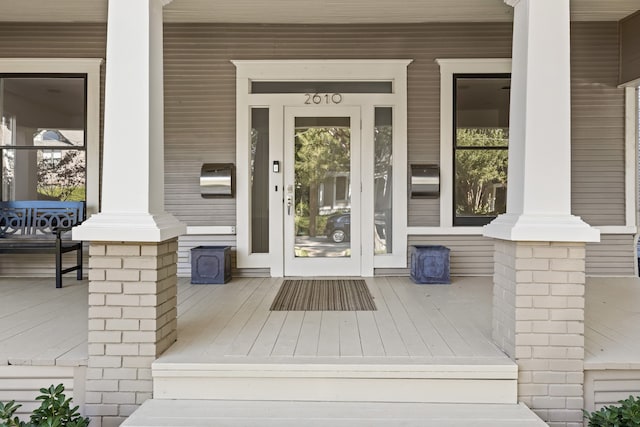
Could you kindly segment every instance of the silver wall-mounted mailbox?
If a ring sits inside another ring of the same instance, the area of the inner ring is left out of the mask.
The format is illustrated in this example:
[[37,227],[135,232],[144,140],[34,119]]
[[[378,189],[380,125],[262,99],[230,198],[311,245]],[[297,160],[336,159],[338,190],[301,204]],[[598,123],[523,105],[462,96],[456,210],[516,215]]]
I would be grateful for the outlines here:
[[200,180],[201,197],[205,198],[230,198],[234,197],[234,164],[230,163],[210,163],[202,165]]
[[423,198],[439,198],[440,187],[439,165],[411,165],[410,170],[410,196],[412,199]]

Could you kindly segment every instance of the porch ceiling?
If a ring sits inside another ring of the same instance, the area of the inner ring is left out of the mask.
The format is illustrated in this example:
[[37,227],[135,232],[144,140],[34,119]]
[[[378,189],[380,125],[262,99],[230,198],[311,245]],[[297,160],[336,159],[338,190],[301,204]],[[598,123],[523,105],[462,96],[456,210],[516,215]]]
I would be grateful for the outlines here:
[[[354,0],[348,2],[341,0],[271,0],[267,1],[243,0],[174,0],[165,7],[165,22],[263,23],[301,23],[306,24],[387,23],[452,22],[508,22],[512,20],[512,9],[501,0]],[[108,0],[0,0],[1,22],[106,22]],[[571,0],[572,19],[578,21],[618,21],[639,9],[639,0]]]

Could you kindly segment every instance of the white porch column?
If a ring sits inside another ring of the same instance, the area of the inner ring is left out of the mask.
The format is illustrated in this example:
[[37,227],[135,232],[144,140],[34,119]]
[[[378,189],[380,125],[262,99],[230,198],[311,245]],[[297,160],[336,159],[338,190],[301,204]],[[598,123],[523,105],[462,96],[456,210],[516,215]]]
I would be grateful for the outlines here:
[[518,396],[551,426],[582,426],[584,341],[585,242],[599,241],[599,232],[571,213],[571,93],[570,70],[570,0],[505,0],[514,10],[507,212],[485,227],[484,235],[496,239],[494,259],[493,337],[496,343],[519,364]]
[[162,9],[167,0],[109,0],[103,162],[101,207],[100,213],[91,217],[73,232],[74,239],[97,241],[125,241],[158,242],[168,240],[186,232],[185,226],[164,210],[164,116],[163,93],[163,34]]
[[176,307],[177,237],[186,231],[185,226],[164,210],[163,9],[166,0],[109,0],[101,211],[73,231],[73,239],[90,241],[89,264],[89,324],[88,347],[89,355],[85,403],[86,414],[92,418],[92,426],[119,426],[139,405],[152,396],[151,363],[176,340],[177,320]]
[[571,132],[569,0],[504,0],[515,8],[514,19],[510,118],[509,165],[508,178],[507,213],[499,217],[485,228],[485,236],[514,241],[577,241],[586,242],[599,241],[599,231],[589,226],[578,217],[571,215]]

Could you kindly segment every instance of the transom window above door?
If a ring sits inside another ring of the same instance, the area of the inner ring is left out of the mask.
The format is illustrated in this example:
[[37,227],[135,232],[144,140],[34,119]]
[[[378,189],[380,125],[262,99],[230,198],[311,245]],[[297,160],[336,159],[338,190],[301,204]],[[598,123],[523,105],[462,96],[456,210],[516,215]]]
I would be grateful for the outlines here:
[[[363,93],[367,94],[384,93],[393,93],[393,81],[282,81],[253,81],[251,84],[251,93],[256,94],[275,94],[298,93],[320,94]],[[331,100],[335,103],[340,98],[335,98]]]

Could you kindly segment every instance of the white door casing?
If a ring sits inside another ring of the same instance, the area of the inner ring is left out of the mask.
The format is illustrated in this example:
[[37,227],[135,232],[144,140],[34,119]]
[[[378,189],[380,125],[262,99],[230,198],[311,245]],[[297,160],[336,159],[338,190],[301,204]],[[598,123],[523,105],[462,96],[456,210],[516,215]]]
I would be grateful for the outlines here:
[[[252,93],[252,83],[257,81],[274,82],[312,81],[317,82],[392,82],[393,93],[341,93],[341,102],[330,107],[356,107],[360,113],[361,127],[360,173],[361,179],[360,243],[362,247],[360,276],[373,276],[375,268],[407,268],[407,134],[407,67],[412,60],[252,60],[232,61],[236,68],[236,207],[237,267],[241,269],[269,268],[272,277],[283,277],[285,262],[284,219],[285,212],[284,173],[269,173],[269,187],[272,195],[269,202],[269,253],[251,253],[251,172],[250,168],[251,108],[269,108],[269,165],[276,161],[283,162],[285,133],[285,107],[316,108],[308,103],[308,93]],[[393,221],[393,253],[374,255],[374,125],[375,107],[391,107],[393,111]],[[336,275],[324,268],[318,275]]]

